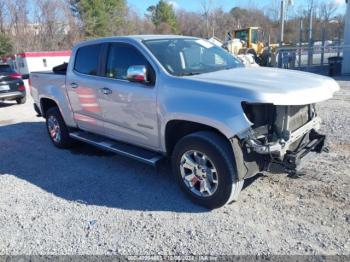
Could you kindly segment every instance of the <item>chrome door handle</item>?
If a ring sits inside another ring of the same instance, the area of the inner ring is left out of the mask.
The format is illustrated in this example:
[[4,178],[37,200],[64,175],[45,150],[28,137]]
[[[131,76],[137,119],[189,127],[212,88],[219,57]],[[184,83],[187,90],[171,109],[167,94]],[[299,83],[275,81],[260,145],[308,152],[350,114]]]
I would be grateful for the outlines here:
[[74,82],[70,84],[71,86],[71,88],[75,89],[76,87],[77,89],[79,85],[76,83]]
[[101,92],[106,95],[108,95],[112,93],[112,90],[108,88],[104,87],[105,88],[101,88]]

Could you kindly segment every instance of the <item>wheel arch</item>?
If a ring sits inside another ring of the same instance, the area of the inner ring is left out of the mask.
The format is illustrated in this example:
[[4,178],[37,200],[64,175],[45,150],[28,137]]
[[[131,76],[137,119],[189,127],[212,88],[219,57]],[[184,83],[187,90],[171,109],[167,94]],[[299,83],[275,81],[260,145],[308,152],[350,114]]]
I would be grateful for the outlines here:
[[169,147],[169,137],[171,138],[174,132],[176,137],[180,138],[190,133],[189,131],[205,131],[210,130],[218,134],[228,140],[250,128],[251,124],[242,114],[237,114],[232,116],[228,114],[227,118],[225,114],[218,116],[214,117],[205,115],[176,113],[172,113],[163,118],[160,124],[160,144],[162,152],[168,154],[171,153],[172,146]]
[[67,99],[63,100],[61,96],[49,95],[45,94],[41,96],[40,96],[38,100],[39,100],[39,105],[41,113],[41,114],[44,118],[48,109],[52,107],[57,107],[59,110],[61,114],[63,119],[68,126],[73,127],[77,127],[77,125],[75,121],[74,120],[72,109]]
[[169,155],[171,154],[176,144],[180,139],[189,134],[201,131],[211,131],[215,133],[228,140],[227,134],[221,130],[205,123],[195,121],[179,119],[173,119],[168,121],[164,127],[164,139],[163,143],[164,151]]
[[58,103],[53,99],[44,97],[40,99],[40,109],[43,117],[46,118],[46,113],[50,108],[55,107],[59,108]]

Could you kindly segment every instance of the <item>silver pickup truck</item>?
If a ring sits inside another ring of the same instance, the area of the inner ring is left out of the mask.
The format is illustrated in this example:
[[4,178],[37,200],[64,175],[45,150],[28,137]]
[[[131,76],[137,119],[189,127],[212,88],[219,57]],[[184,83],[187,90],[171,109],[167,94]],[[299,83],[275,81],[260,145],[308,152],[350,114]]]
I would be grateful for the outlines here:
[[209,208],[217,208],[237,199],[244,180],[261,172],[279,169],[288,172],[296,172],[306,157],[323,151],[325,136],[318,133],[320,121],[314,104],[329,99],[340,88],[332,78],[297,71],[268,68],[247,68],[235,57],[218,47],[203,39],[179,36],[129,36],[107,38],[83,42],[74,47],[69,64],[58,67],[51,72],[39,72],[30,74],[31,90],[37,113],[45,118],[49,135],[54,145],[60,148],[69,148],[77,140],[153,165],[163,158],[170,159],[174,175],[183,191],[195,202]]

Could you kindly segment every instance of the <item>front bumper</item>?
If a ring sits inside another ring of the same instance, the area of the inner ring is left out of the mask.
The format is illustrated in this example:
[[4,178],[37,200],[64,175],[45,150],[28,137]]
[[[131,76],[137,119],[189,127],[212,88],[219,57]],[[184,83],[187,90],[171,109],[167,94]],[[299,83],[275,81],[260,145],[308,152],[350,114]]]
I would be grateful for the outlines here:
[[316,116],[315,118],[292,133],[288,141],[279,141],[268,144],[257,143],[260,141],[253,140],[253,136],[247,135],[243,138],[234,138],[230,140],[234,154],[237,174],[240,179],[245,179],[253,176],[260,172],[266,171],[280,173],[284,172],[293,173],[297,172],[303,165],[310,158],[316,153],[320,153],[323,151],[325,142],[326,136],[318,133],[316,130],[318,130],[320,125],[320,119]]
[[310,159],[317,154],[322,153],[324,150],[326,136],[321,134],[314,130],[311,130],[308,135],[308,142],[298,148],[294,151],[287,151],[282,161],[272,161],[269,167],[269,171],[271,169],[275,170],[271,167],[274,165],[278,165],[283,168],[283,171],[290,173],[294,173],[301,169],[306,162]]
[[257,140],[253,138],[248,138],[247,141],[248,145],[258,154],[266,154],[273,155],[282,159],[286,153],[290,148],[291,145],[300,139],[312,130],[318,130],[320,126],[321,120],[319,117],[316,117],[292,133],[287,142],[282,139],[272,143],[266,144],[262,144]]

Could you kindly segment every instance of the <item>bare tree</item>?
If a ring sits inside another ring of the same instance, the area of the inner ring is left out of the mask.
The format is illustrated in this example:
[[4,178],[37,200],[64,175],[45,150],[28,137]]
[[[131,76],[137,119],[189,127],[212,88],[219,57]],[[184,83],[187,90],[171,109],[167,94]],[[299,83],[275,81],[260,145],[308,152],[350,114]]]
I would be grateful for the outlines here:
[[[78,20],[71,11],[68,1],[66,0],[5,0],[8,14],[6,27],[8,27],[7,34],[14,44],[14,52],[16,53],[26,51],[36,51],[55,50],[70,49],[74,43],[81,40],[81,29]],[[29,1],[30,1],[33,9],[31,15],[29,15]],[[1,25],[1,11],[0,13],[0,27]],[[0,11],[2,9],[0,4]]]
[[30,28],[28,14],[29,14],[28,5],[28,0],[7,0],[7,5],[9,17],[9,32],[10,36],[14,41],[14,48],[15,52],[20,52],[25,51],[27,45],[33,45],[33,39]]
[[4,0],[0,0],[0,33],[4,34],[5,32],[5,18],[6,20],[5,14],[7,13],[6,4]]
[[199,13],[194,12],[190,12],[183,10],[177,10],[176,17],[177,15],[177,21],[179,29],[179,32],[183,35],[202,37],[207,37],[207,31],[202,15]]
[[319,10],[319,15],[321,19],[324,23],[328,23],[333,17],[334,19],[336,12],[337,14],[338,7],[336,2],[332,1],[322,1],[324,2],[320,3]]
[[59,0],[36,0],[36,18],[34,24],[36,29],[33,33],[36,39],[37,48],[40,50],[58,50],[67,48],[67,44],[70,45],[71,43],[65,42],[70,38],[66,37],[70,34],[71,27],[75,25],[71,23],[71,17],[69,12],[67,12],[67,6],[65,1]]
[[278,21],[279,20],[280,10],[280,6],[281,0],[270,0],[269,5],[264,8],[266,17],[267,16],[271,18],[270,19],[274,21]]
[[80,23],[79,19],[75,16],[70,7],[69,2],[65,1],[63,6],[63,10],[67,28],[67,33],[65,34],[64,43],[66,44],[66,48],[71,48],[73,45],[82,40],[83,34],[82,30],[82,26]]
[[151,18],[146,13],[144,17],[141,17],[130,7],[127,8],[127,13],[125,30],[124,34],[151,34],[155,32],[155,27],[151,20]]
[[[84,39],[84,27],[80,18],[71,8],[70,0],[0,0],[0,33],[11,40],[14,46],[14,52],[52,50],[70,49],[75,43]],[[176,10],[177,27],[180,34],[207,38],[213,35],[224,40],[227,33],[240,28],[255,26],[261,27],[265,33],[266,39],[270,34],[271,42],[276,42],[278,35],[278,23],[280,0],[270,0],[270,5],[262,6],[261,1],[253,0],[248,1],[238,0],[234,1],[241,7],[234,6],[229,12],[214,6],[214,0],[200,0],[201,12],[191,12],[180,9]],[[312,8],[313,14],[314,40],[319,40],[322,35],[321,27],[327,31],[327,40],[338,39],[343,26],[343,15],[339,15],[338,9],[334,1],[318,0],[305,0],[303,4],[289,9],[285,27],[285,41],[293,44],[299,40],[299,24],[301,19],[304,23],[304,39],[307,39],[307,32],[308,18]],[[141,16],[133,10],[133,6],[129,6],[114,15],[121,18],[113,22],[113,34],[151,34],[156,32],[163,33],[170,32],[171,28],[166,25],[159,25],[158,31],[147,14]],[[29,7],[32,9],[29,16]]]
[[215,36],[223,40],[226,38],[228,32],[230,32],[237,28],[237,26],[233,17],[230,13],[225,12],[222,8],[217,8],[212,11],[212,16],[211,14],[212,20],[212,28],[213,36]]
[[210,21],[212,5],[212,0],[202,0],[201,4],[202,8],[202,15],[204,19],[206,28],[206,34],[208,38],[210,35],[210,25],[211,21]]

